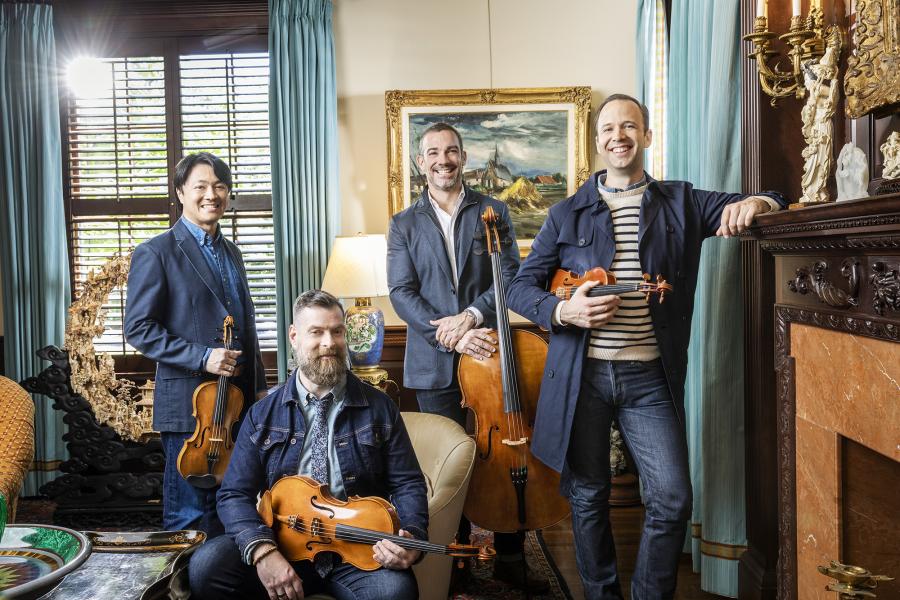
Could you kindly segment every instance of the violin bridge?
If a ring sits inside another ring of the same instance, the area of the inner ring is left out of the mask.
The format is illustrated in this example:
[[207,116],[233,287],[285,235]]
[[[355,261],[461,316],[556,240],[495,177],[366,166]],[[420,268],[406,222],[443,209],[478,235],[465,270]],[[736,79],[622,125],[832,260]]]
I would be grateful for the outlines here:
[[516,440],[507,439],[503,439],[501,443],[510,446],[517,446],[524,445],[528,443],[528,437],[523,437]]
[[221,443],[224,441],[223,439],[211,437],[209,440],[210,442],[214,442]]
[[296,531],[304,532],[305,530],[303,519],[298,517],[297,515],[290,515],[288,518],[288,527]]

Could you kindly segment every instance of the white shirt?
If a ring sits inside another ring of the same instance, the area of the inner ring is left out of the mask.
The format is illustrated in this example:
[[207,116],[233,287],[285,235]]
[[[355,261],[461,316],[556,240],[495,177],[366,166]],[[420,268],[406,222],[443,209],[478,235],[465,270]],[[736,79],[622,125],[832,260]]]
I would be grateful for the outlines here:
[[[453,205],[452,212],[448,213],[439,205],[431,195],[429,190],[429,200],[436,214],[445,243],[445,247],[451,268],[454,287],[458,287],[458,277],[455,247],[455,228],[456,216],[463,200],[465,196],[465,187],[463,187]],[[475,326],[478,327],[483,323],[483,315],[476,307],[468,307],[468,310],[472,311],[476,320]]]

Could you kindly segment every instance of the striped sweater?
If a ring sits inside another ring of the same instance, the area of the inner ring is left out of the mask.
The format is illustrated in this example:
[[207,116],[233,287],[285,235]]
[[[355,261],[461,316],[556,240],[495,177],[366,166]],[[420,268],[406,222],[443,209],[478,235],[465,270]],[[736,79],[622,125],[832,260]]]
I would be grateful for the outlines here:
[[[609,360],[624,360],[649,361],[659,357],[659,351],[647,300],[641,292],[631,292],[621,295],[621,302],[614,317],[604,326],[592,330],[588,351],[588,357]],[[600,186],[600,194],[611,211],[616,249],[610,271],[620,283],[637,282],[643,278],[638,253],[638,237],[639,215],[642,196],[646,188],[646,184],[640,187],[619,192],[609,192]]]

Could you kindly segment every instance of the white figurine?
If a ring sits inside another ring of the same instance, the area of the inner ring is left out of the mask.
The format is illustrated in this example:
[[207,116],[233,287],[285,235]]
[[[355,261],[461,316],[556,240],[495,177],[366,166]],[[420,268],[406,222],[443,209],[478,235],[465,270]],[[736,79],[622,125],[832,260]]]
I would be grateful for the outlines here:
[[895,179],[900,178],[900,132],[895,131],[889,136],[887,141],[880,147],[883,154],[883,168],[882,177],[885,179]]
[[835,176],[838,194],[837,201],[851,200],[868,197],[867,187],[868,183],[868,167],[865,153],[851,142],[849,142],[843,146],[838,158]]
[[840,31],[836,27],[829,30],[828,41],[824,55],[817,61],[810,61],[804,64],[805,87],[808,93],[808,98],[801,112],[802,132],[807,145],[803,150],[804,166],[801,182],[802,195],[799,201],[802,205],[829,201],[826,185],[832,164],[832,119],[839,93],[838,58],[841,50],[842,40]]

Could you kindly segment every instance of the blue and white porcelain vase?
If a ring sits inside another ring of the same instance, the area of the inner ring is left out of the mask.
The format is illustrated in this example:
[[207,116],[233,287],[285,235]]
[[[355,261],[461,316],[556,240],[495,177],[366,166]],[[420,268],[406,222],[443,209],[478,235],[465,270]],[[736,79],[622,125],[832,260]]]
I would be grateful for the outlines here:
[[382,310],[372,305],[370,298],[362,297],[356,299],[356,305],[347,309],[345,320],[347,331],[347,340],[351,363],[354,368],[358,369],[377,368],[380,361],[384,342],[384,315]]

